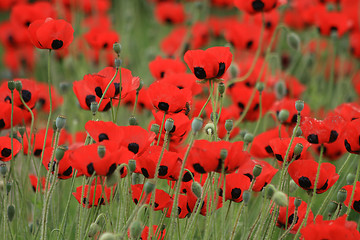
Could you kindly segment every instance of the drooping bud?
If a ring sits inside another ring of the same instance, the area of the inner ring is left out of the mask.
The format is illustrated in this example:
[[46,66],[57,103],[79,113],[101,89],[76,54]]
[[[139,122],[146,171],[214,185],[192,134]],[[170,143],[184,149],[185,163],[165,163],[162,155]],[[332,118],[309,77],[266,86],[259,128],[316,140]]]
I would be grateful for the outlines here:
[[202,186],[200,185],[201,184],[195,181],[193,181],[191,187],[191,189],[194,194],[197,198],[200,198],[202,193]]
[[147,182],[144,184],[144,188],[145,192],[147,195],[154,191],[155,187],[155,184],[151,182],[147,181],[149,182]]
[[169,132],[173,129],[174,125],[174,120],[172,118],[168,118],[165,122],[165,131],[168,132]]
[[120,55],[121,51],[121,44],[117,42],[116,41],[113,45],[113,49],[116,54],[119,55]]
[[141,237],[143,227],[140,221],[136,220],[135,221],[134,220],[130,226],[130,229],[129,230],[131,239],[139,239],[140,235]]
[[92,223],[89,228],[88,235],[89,238],[91,238],[95,236],[100,230],[100,226],[96,223]]
[[288,206],[288,198],[286,194],[280,191],[276,191],[273,196],[272,198],[276,204],[282,207]]
[[107,232],[103,233],[100,237],[99,240],[116,240],[116,238],[114,234],[109,232]]
[[199,117],[197,117],[193,119],[192,124],[192,130],[193,132],[197,132],[201,130],[203,123],[203,119]]

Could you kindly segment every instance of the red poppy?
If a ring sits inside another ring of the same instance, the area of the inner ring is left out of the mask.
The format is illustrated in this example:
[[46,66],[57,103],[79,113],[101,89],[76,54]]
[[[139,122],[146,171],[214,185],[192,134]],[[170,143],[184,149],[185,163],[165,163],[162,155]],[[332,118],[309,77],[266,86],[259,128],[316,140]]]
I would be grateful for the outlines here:
[[300,126],[304,136],[308,142],[315,144],[330,143],[336,141],[343,128],[345,121],[340,115],[330,115],[323,120],[318,120],[314,118],[306,117],[302,118]]
[[[7,161],[11,160],[12,150],[11,142],[11,138],[6,136],[2,136],[1,138],[0,136],[0,161],[6,162]],[[14,157],[20,152],[21,148],[21,144],[18,140],[14,138],[13,141],[13,153]]]
[[[351,209],[355,210],[356,212],[360,213],[360,182],[357,182],[356,185],[354,192],[354,196],[351,205]],[[347,192],[347,196],[345,202],[344,200],[344,204],[348,207],[349,207],[351,194],[353,190],[353,185],[347,185],[343,187]]]
[[[296,104],[297,99],[282,98],[284,99],[277,101],[273,104],[272,109],[276,114],[276,119],[274,120],[278,119],[278,116],[281,110],[287,110],[289,113],[289,117],[281,124],[295,125],[297,122],[297,113],[298,113],[295,107],[295,102]],[[301,117],[310,116],[310,108],[308,104],[304,103],[304,108],[301,112]]]
[[360,118],[360,105],[354,102],[350,102],[352,103],[344,103],[338,106],[334,109],[334,113],[339,115],[348,122],[356,119]]
[[[144,86],[143,86],[139,92],[138,97],[136,110],[140,112],[141,112],[145,109],[149,110],[150,112],[153,108],[153,106],[150,99],[147,90],[149,89]],[[131,108],[131,111],[133,108],[135,103],[136,95],[136,91],[131,91],[122,101],[122,103]]]
[[[318,162],[311,160],[297,160],[290,164],[288,168],[288,172],[290,176],[295,182],[299,186],[305,190],[309,191],[313,191],[316,175],[318,167]],[[320,172],[318,181],[317,186],[316,193],[319,194],[324,192],[334,185],[334,183],[338,180],[339,176],[336,172],[336,168],[333,164],[329,163],[322,163],[320,168]]]
[[187,30],[185,27],[181,26],[173,29],[167,36],[163,38],[160,44],[161,49],[166,55],[170,57],[179,55],[179,50],[183,43]]
[[266,12],[270,11],[276,7],[278,3],[278,0],[256,0],[252,1],[238,0],[234,0],[234,5],[241,10],[243,10],[250,14],[254,14],[260,12]]
[[[295,215],[295,207],[294,203],[295,197],[289,197],[289,206],[285,207],[280,207],[279,209],[279,213],[278,218],[276,223],[277,227],[284,229],[285,229],[287,221],[287,226],[289,228],[293,223],[295,220],[295,225],[291,228],[290,233],[295,234],[299,228],[303,221],[306,213],[307,207],[307,203],[304,201],[302,201],[297,211],[296,219],[294,219]],[[310,209],[310,211],[309,216],[308,216],[306,225],[311,224],[313,221],[313,214]],[[287,215],[288,216],[287,220],[286,222],[286,220]]]
[[160,23],[173,24],[179,24],[184,22],[185,18],[185,12],[183,4],[179,3],[171,2],[162,2],[158,4],[157,4],[155,8],[155,14],[156,18]]
[[[66,150],[63,157],[59,162],[58,160],[58,176],[56,176],[60,179],[67,179],[72,177],[73,172],[73,168],[72,168],[69,156],[70,155],[72,151],[70,150]],[[43,160],[42,162],[44,166],[49,171],[49,167],[52,156],[54,154],[53,151],[54,151],[53,147],[50,147],[46,148],[43,154]],[[57,160],[54,155],[54,164],[52,168],[52,173],[54,173],[55,167],[56,162],[57,164]],[[83,173],[79,172],[78,172],[77,176],[79,176]]]
[[[12,105],[8,103],[6,103],[0,102],[0,130],[4,129],[8,129],[11,128],[11,111]],[[26,111],[14,106],[13,117],[13,126],[15,126],[22,123],[23,122],[24,116],[26,113]],[[28,118],[27,119],[26,117],[25,122],[27,122]]]
[[[36,192],[37,190],[38,182],[38,178],[35,176],[37,175],[29,174],[29,179],[32,186],[33,191]],[[45,177],[41,177],[40,179],[41,183],[40,181],[40,187],[42,192],[45,192],[46,179]],[[50,184],[48,184],[48,187],[50,187]]]
[[[148,239],[149,232],[149,228],[148,226],[144,226],[144,229],[143,227],[141,235],[139,239]],[[158,240],[163,240],[165,237],[166,230],[164,229],[160,231],[159,236],[157,239]],[[151,239],[155,239],[155,233],[157,232],[158,226],[154,225],[153,226],[153,237],[152,235]],[[131,236],[130,235],[130,231],[129,229],[128,234],[129,240]]]
[[186,62],[190,69],[198,79],[204,79],[221,78],[229,67],[232,61],[232,55],[228,47],[213,47],[206,50],[190,50],[185,53],[184,58],[185,62]]
[[191,90],[193,96],[201,93],[202,91],[202,86],[197,82],[197,78],[192,74],[184,73],[170,73],[160,80],[163,82],[169,83],[179,88],[179,89],[183,89],[185,88]]
[[[237,108],[235,105],[231,105],[228,107],[223,107],[221,113],[217,127],[217,133],[219,138],[222,139],[226,136],[227,132],[227,131],[225,128],[226,119],[227,120],[233,120],[234,123],[236,121],[238,117],[236,112]],[[232,128],[229,138],[230,139],[231,139],[237,136],[240,131],[240,128],[237,126],[233,126],[233,130]]]
[[323,35],[328,36],[334,31],[340,37],[346,33],[352,26],[352,22],[345,13],[332,11],[331,12],[327,11],[319,11],[321,12],[317,12],[316,17],[315,24],[318,28],[319,32]]
[[163,78],[169,74],[172,73],[184,73],[186,72],[186,68],[185,64],[178,59],[166,58],[162,58],[161,56],[157,56],[156,58],[149,63],[149,68],[152,75],[155,79],[159,79]]
[[343,134],[345,147],[348,152],[356,154],[360,154],[360,144],[359,140],[360,130],[359,125],[360,119],[355,119],[355,120],[348,122],[345,126],[343,130]]
[[28,30],[31,42],[38,48],[43,49],[57,50],[67,48],[73,40],[73,36],[74,30],[71,25],[67,22],[63,20],[55,20],[51,18],[45,18],[47,19],[37,20],[31,23]]
[[178,113],[182,111],[186,111],[186,106],[191,103],[192,95],[190,89],[180,89],[175,86],[171,84],[160,82],[162,81],[157,81],[149,86],[148,93],[154,107],[157,109],[166,113]]
[[[177,209],[178,213],[178,218],[181,219],[187,217],[189,214],[190,213],[187,207],[187,195],[180,194],[178,200],[178,205]],[[172,205],[171,205],[168,210],[166,217],[170,218],[171,217],[172,209]]]
[[108,0],[82,0],[73,2],[72,0],[65,0],[68,1],[69,8],[71,5],[69,4],[74,4],[75,6],[80,8],[83,11],[88,14],[94,13],[93,12],[95,7],[97,13],[102,14],[106,13],[111,7],[111,2]]
[[[200,213],[201,215],[206,216],[207,214],[208,209],[211,210],[213,209],[213,205],[215,204],[215,200],[213,200],[217,197],[218,198],[217,201],[216,209],[218,209],[222,207],[222,203],[223,201],[221,196],[216,196],[217,194],[216,192],[214,195],[210,196],[210,194],[206,194],[204,197],[203,201],[198,204],[201,206]],[[191,189],[190,188],[187,192],[187,204],[188,210],[189,212],[193,212],[195,209],[196,204],[198,200],[198,199]],[[209,204],[209,209],[208,207]]]
[[33,46],[29,45],[27,45],[20,48],[6,48],[3,57],[3,59],[5,66],[11,70],[14,74],[15,76],[18,75],[20,70],[22,69],[26,72],[33,72],[35,65],[35,59],[34,50]]
[[[244,50],[255,51],[259,46],[259,42],[261,31],[261,25],[256,24],[252,23],[237,22],[233,24],[229,26],[228,26],[225,32],[225,39],[230,43],[237,49],[240,50]],[[247,31],[247,34],[242,34]]]
[[[295,137],[290,148],[288,155],[286,160],[285,160],[285,156],[291,140],[291,138],[275,138],[271,140],[270,139],[269,145],[276,159],[279,163],[281,165],[282,165],[284,161],[285,161],[289,162],[293,160],[303,159],[306,151],[311,144],[305,139],[299,137]],[[299,155],[295,156],[294,155],[294,149],[297,144],[301,144],[303,147],[302,151]]]
[[233,0],[211,0],[211,4],[216,7],[220,7],[227,8],[225,7],[229,8],[233,6]]
[[189,49],[198,49],[203,47],[208,44],[210,40],[209,27],[205,22],[195,22],[192,27],[191,30],[191,36],[190,41],[187,45],[191,48]]
[[355,240],[360,239],[360,234],[357,230],[357,226],[356,222],[346,221],[347,215],[344,215],[334,220],[330,220],[324,221],[322,215],[318,215],[314,223],[309,224],[300,230],[303,240],[313,240],[324,239],[335,240],[340,239]]
[[350,51],[354,57],[355,56],[356,58],[360,58],[360,31],[355,31],[350,33]]
[[25,45],[29,45],[28,41],[29,43],[27,32],[20,26],[10,21],[5,21],[0,24],[0,40],[1,44],[6,48],[4,49],[15,48],[24,47]]
[[[250,152],[251,155],[258,158],[268,158],[273,156],[273,152],[269,144],[272,139],[280,138],[279,133],[279,128],[276,127],[268,130],[254,137],[251,147]],[[283,125],[280,129],[281,137],[285,138],[289,137],[285,127]]]
[[251,181],[254,179],[253,172],[255,165],[261,165],[262,169],[261,174],[257,177],[254,185],[252,189],[253,191],[258,192],[262,191],[262,189],[270,183],[271,183],[272,179],[278,171],[278,169],[274,168],[272,165],[265,161],[251,159],[253,160],[245,162],[239,169],[238,172],[248,177]]
[[[182,160],[177,153],[164,150],[164,152],[160,164],[158,171],[158,178],[163,179],[173,180],[174,181],[178,179],[182,162]],[[142,174],[147,178],[154,178],[155,174],[156,166],[157,166],[162,148],[163,147],[155,145],[149,147],[144,154],[135,158],[137,162],[137,167]]]
[[[154,204],[154,209],[155,211],[162,210],[171,206],[173,201],[171,197],[165,191],[158,189],[156,189]],[[143,200],[146,194],[143,191],[143,184],[137,184],[131,186],[132,192],[132,197],[135,204],[137,204]],[[145,204],[149,204],[150,203],[151,195],[151,193],[146,196]]]
[[94,27],[89,30],[84,36],[85,39],[92,49],[96,50],[98,51],[102,49],[106,49],[108,50],[113,48],[113,43],[121,41],[117,32],[109,29],[102,26],[103,27]]
[[[344,145],[344,136],[342,135],[340,135],[338,139],[335,142],[331,143],[324,143],[323,146],[323,155],[330,160],[337,160],[341,157],[342,157],[345,152],[347,151]],[[319,154],[320,154],[321,148],[321,144],[312,144],[313,149]]]
[[[39,90],[38,95],[38,102],[40,105],[40,109],[48,113],[50,109],[50,101],[49,92],[48,88],[49,88],[48,84],[44,83],[38,83],[37,87],[38,87]],[[63,98],[56,90],[53,86],[51,86],[52,104],[52,110],[54,110],[61,106],[63,103]]]
[[[233,173],[226,175],[225,200],[230,200],[236,202],[242,202],[243,200],[242,196],[243,192],[248,190],[250,186],[251,182],[251,180],[246,176],[240,173]],[[223,194],[223,185],[221,185],[220,189],[219,196],[224,197]]]
[[[97,184],[96,186],[91,184],[90,189],[90,193],[88,194],[89,189],[89,185],[85,185],[85,187],[83,191],[83,186],[80,186],[76,188],[76,192],[71,193],[73,194],[73,195],[82,206],[85,207],[91,208],[92,206],[96,206],[105,205],[106,202],[109,203],[111,198],[111,188]],[[82,192],[84,192],[82,198],[81,196]],[[104,187],[104,193],[102,189],[102,188]]]

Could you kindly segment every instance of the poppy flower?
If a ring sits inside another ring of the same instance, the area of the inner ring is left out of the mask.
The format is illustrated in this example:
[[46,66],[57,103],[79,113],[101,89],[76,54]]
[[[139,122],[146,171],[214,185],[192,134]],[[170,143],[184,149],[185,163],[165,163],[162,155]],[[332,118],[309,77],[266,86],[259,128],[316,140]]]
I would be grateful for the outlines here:
[[178,53],[180,48],[183,44],[184,39],[186,35],[187,30],[185,27],[181,26],[179,27],[175,27],[167,36],[163,38],[160,44],[160,47],[163,53],[164,52],[167,56],[172,57],[177,56],[180,54]]
[[157,56],[156,58],[149,63],[149,68],[152,75],[156,80],[161,79],[171,73],[184,73],[186,72],[186,68],[185,64],[178,59],[166,58],[162,58],[161,56]]
[[[37,175],[29,174],[29,177],[30,183],[32,186],[33,191],[36,192],[37,190],[38,182],[38,178],[35,176]],[[42,192],[45,192],[46,179],[45,177],[41,177],[40,179],[41,183],[40,181],[40,187]],[[48,184],[48,187],[50,187],[50,184]]]
[[[1,138],[0,136],[0,161],[6,162],[7,161],[11,160],[12,151],[11,142],[11,138],[6,136],[2,136]],[[14,157],[20,152],[21,148],[21,144],[18,140],[14,138],[13,141],[13,153]]]
[[[360,182],[357,182],[356,185],[354,193],[354,196],[351,205],[351,209],[355,210],[356,212],[360,213]],[[353,190],[353,185],[347,185],[343,187],[347,192],[347,196],[345,202],[344,200],[344,204],[348,207],[349,207],[351,194]]]
[[[148,226],[144,226],[144,228],[142,230],[141,235],[139,239],[148,239],[149,232],[149,228]],[[157,239],[158,240],[163,240],[165,237],[166,230],[164,229],[160,231],[159,236]],[[152,235],[151,239],[155,239],[155,233],[157,232],[158,226],[154,225],[153,226],[153,237]],[[129,229],[128,234],[129,239],[131,238],[130,234],[130,230]]]
[[[304,158],[305,153],[306,151],[310,146],[311,145],[306,139],[298,137],[294,137],[293,141],[288,154],[287,159],[285,159],[285,156],[291,140],[291,138],[275,138],[271,140],[270,139],[269,145],[276,159],[279,163],[281,165],[282,165],[284,161],[290,162],[290,161],[299,159]],[[297,144],[301,144],[303,147],[302,151],[299,155],[295,156],[294,155],[294,149]]]
[[348,152],[356,154],[360,154],[360,144],[359,140],[360,130],[359,125],[360,119],[355,119],[355,120],[348,122],[345,126],[343,130],[343,134],[345,147]]
[[340,38],[342,36],[352,27],[352,21],[346,16],[344,12],[326,11],[321,11],[316,14],[315,24],[322,35],[329,36],[334,30]]
[[[296,219],[294,219],[295,215],[295,207],[294,203],[295,197],[289,197],[289,206],[287,207],[280,207],[279,209],[279,213],[278,218],[276,223],[277,227],[284,229],[285,229],[286,225],[286,221],[288,229],[293,223],[295,220],[294,226],[290,229],[290,233],[295,234],[299,228],[303,221],[306,213],[307,207],[307,203],[304,201],[302,201],[297,211]],[[305,225],[311,224],[313,221],[313,214],[310,209],[309,217],[307,219],[307,224]],[[288,217],[287,222],[286,219],[287,215]]]
[[[273,139],[280,138],[279,133],[279,128],[276,127],[268,130],[262,133],[261,133],[254,137],[251,147],[250,152],[251,155],[258,158],[268,158],[273,156],[273,152],[271,147],[269,143]],[[284,125],[280,129],[280,133],[282,138],[288,138],[289,136]]]
[[350,50],[351,54],[357,58],[360,58],[360,31],[355,31],[350,33]]
[[[139,90],[136,109],[139,112],[141,112],[145,110],[146,109],[150,111],[153,110],[153,106],[147,92],[148,88],[144,86]],[[136,91],[131,91],[121,102],[132,110],[134,106],[137,94]]]
[[234,5],[241,10],[243,10],[248,13],[250,14],[254,14],[260,12],[266,12],[270,11],[276,7],[278,3],[278,0],[256,0],[252,1],[244,0],[234,0]]
[[[154,209],[155,211],[162,210],[171,206],[173,201],[171,197],[164,191],[159,189],[155,189],[156,193],[155,192]],[[131,185],[133,202],[137,204],[143,200],[145,196],[145,193],[143,193],[143,184],[141,184]],[[150,203],[151,195],[151,193],[146,196],[145,204],[149,204]]]
[[203,47],[209,43],[210,39],[209,27],[206,22],[195,22],[192,27],[191,30],[191,34],[190,41],[188,44],[189,48],[192,49],[198,49]]
[[347,216],[346,214],[334,220],[326,220],[328,221],[323,220],[323,216],[318,215],[313,223],[307,225],[300,230],[301,236],[304,240],[309,240],[326,239],[333,240],[340,239],[355,240],[360,239],[360,234],[357,230],[357,223],[346,220]]
[[232,55],[229,47],[213,47],[206,50],[190,50],[185,53],[184,59],[190,69],[198,79],[204,79],[221,78],[229,67],[232,61]]
[[[98,206],[103,205],[110,202],[111,196],[111,188],[97,184],[96,186],[91,184],[90,189],[90,193],[88,194],[89,189],[89,185],[85,185],[85,187],[83,191],[83,186],[80,186],[76,188],[76,192],[71,193],[73,194],[73,195],[79,203],[80,205],[81,203],[83,207],[87,207],[90,208],[94,206]],[[83,196],[81,196],[81,195],[84,191]],[[104,193],[103,190],[103,186],[104,188]],[[88,197],[89,194],[89,199]]]
[[[311,160],[297,160],[290,164],[288,168],[288,172],[290,176],[298,186],[308,191],[313,191],[316,175],[318,167],[318,162]],[[329,163],[322,163],[320,168],[320,172],[316,192],[318,195],[326,191],[333,186],[336,181],[338,180],[339,176],[336,172],[336,168],[333,164]]]
[[[235,105],[231,105],[228,107],[223,107],[221,113],[218,123],[217,128],[217,133],[219,138],[222,139],[226,136],[227,132],[227,131],[225,128],[226,119],[227,120],[233,120],[234,123],[236,121],[238,117],[236,111],[237,107]],[[240,128],[237,126],[233,126],[233,130],[232,128],[229,138],[230,139],[232,139],[237,136],[240,131]]]
[[272,179],[278,171],[278,169],[274,168],[272,165],[265,161],[252,159],[253,160],[247,161],[238,169],[237,173],[240,173],[248,177],[251,182],[254,179],[253,172],[255,165],[261,165],[262,169],[261,173],[260,174],[256,179],[255,183],[252,189],[253,191],[258,192],[262,191],[262,189],[270,183],[271,183]]
[[219,196],[224,197],[225,197],[225,201],[230,200],[236,202],[242,202],[243,200],[242,196],[243,192],[248,190],[250,186],[251,182],[251,180],[246,176],[240,173],[232,173],[227,175],[226,174],[226,179],[225,196],[224,196],[222,184],[220,189]]
[[[236,22],[230,26],[229,25],[225,31],[225,39],[234,46],[234,48],[238,49],[239,50],[243,50],[256,51],[256,50],[259,46],[259,42],[261,31],[261,25],[258,25],[253,23],[241,22],[242,23]],[[244,36],[243,32],[247,32],[246,36],[245,34]]]
[[[182,160],[177,153],[164,150],[164,152],[160,164],[158,171],[158,178],[163,179],[173,180],[174,181],[178,179],[182,162]],[[147,178],[154,178],[155,174],[156,167],[162,150],[162,146],[153,145],[148,148],[145,153],[140,156],[134,158],[137,162],[137,166],[142,174]]]
[[0,24],[0,43],[6,48],[4,49],[15,48],[24,47],[25,45],[29,45],[28,42],[28,37],[27,32],[22,29],[22,27],[10,21],[5,21]]
[[92,27],[84,36],[85,39],[92,49],[98,51],[103,49],[106,50],[112,49],[113,45],[115,42],[119,42],[120,40],[119,36],[117,32],[103,27]]
[[[284,98],[278,101],[277,101],[273,104],[272,109],[276,114],[276,119],[278,119],[279,114],[281,110],[286,110],[289,112],[289,116],[286,120],[282,122],[282,124],[291,125],[295,125],[297,122],[297,113],[298,113],[295,107],[295,102],[296,104],[297,99]],[[310,116],[310,108],[308,104],[304,103],[304,108],[301,112],[301,117]]]
[[3,60],[4,64],[10,71],[14,73],[15,76],[18,75],[20,70],[24,70],[26,72],[33,72],[35,65],[35,57],[34,50],[33,46],[29,45],[18,48],[6,48],[5,51],[3,55]]
[[318,120],[314,118],[308,117],[301,118],[301,122],[300,126],[304,136],[307,140],[309,142],[314,144],[331,143],[337,140],[338,136],[340,135],[346,121],[339,115],[330,115],[323,120]]
[[[72,177],[73,172],[73,168],[70,161],[69,155],[70,155],[72,151],[70,150],[66,150],[62,159],[58,163],[58,176],[56,176],[60,179],[67,179]],[[43,154],[43,160],[42,162],[44,166],[49,171],[49,167],[52,156],[54,153],[54,149],[53,147],[49,147],[47,148],[46,148]],[[54,164],[52,168],[52,173],[54,173],[55,167],[56,162],[57,164],[57,160],[54,156],[53,162]],[[81,175],[81,172],[78,172],[77,176]]]
[[338,106],[334,109],[334,113],[340,115],[345,121],[349,122],[356,119],[360,118],[360,105],[355,102],[350,102],[352,103],[344,103]]
[[[11,111],[12,105],[8,103],[6,103],[0,102],[0,130],[4,129],[8,129],[11,128]],[[13,126],[15,126],[22,123],[24,118],[24,113],[25,115],[26,111],[14,106],[13,117]],[[24,121],[27,122],[27,120]]]
[[45,19],[37,20],[31,23],[28,29],[30,39],[34,46],[41,49],[59,50],[68,47],[73,40],[73,36],[74,30],[70,24],[64,20],[55,20],[51,18],[47,18]]
[[216,7],[229,8],[233,6],[233,0],[211,0],[211,4]]
[[[189,214],[190,213],[187,207],[187,195],[180,194],[178,200],[178,208],[177,206],[178,215],[177,215],[179,219],[181,219],[187,217]],[[166,217],[170,218],[171,217],[172,209],[172,205],[171,205],[168,210]]]
[[179,24],[184,22],[185,18],[185,12],[183,4],[179,3],[171,2],[162,2],[158,4],[157,4],[155,8],[155,16],[157,20],[161,23],[166,24]]
[[163,82],[169,83],[179,88],[180,89],[186,89],[184,88],[191,90],[193,96],[201,93],[202,91],[202,86],[197,82],[197,78],[192,74],[184,73],[170,73],[163,78],[160,80]]
[[[217,192],[216,194],[215,192],[213,196],[210,196],[210,194],[206,194],[204,197],[203,201],[198,204],[201,206],[200,213],[201,215],[205,216],[207,215],[207,211],[210,210],[211,211],[214,207],[212,206],[216,203],[215,202],[213,199],[217,198],[216,197]],[[191,189],[190,188],[187,192],[187,198],[188,202],[187,203],[187,207],[189,212],[193,212],[196,208],[196,204],[198,200],[198,199]],[[223,201],[221,196],[218,196],[217,205],[216,204],[216,209],[218,209],[222,207],[222,203]],[[209,204],[209,209],[208,207]]]
[[168,83],[164,83],[159,81],[153,83],[149,86],[148,93],[154,107],[157,109],[166,113],[178,113],[186,109],[187,104],[191,103],[192,97],[191,91],[188,89],[180,89],[173,85]]
[[[48,84],[44,83],[38,83],[37,86],[38,90],[39,88],[38,95],[38,102],[40,105],[40,109],[48,113],[50,109],[50,99],[49,95]],[[52,104],[52,110],[54,110],[61,106],[63,102],[63,98],[56,90],[53,86],[51,86]]]

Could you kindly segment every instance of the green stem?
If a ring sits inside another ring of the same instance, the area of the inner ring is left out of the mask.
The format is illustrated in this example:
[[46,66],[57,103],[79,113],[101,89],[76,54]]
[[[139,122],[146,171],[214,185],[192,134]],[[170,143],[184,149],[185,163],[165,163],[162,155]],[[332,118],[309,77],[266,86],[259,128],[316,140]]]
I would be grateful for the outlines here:
[[360,172],[360,157],[358,160],[358,164],[355,177],[353,185],[353,187],[350,199],[346,213],[347,217],[347,219],[349,218],[349,214],[351,209],[352,204],[355,193],[356,185],[358,181]]
[[[99,108],[100,108],[102,102],[108,90],[115,79],[118,73],[119,69],[117,67],[115,73],[113,77],[108,84],[103,93],[98,104]],[[121,93],[121,90],[120,91]],[[120,102],[119,103],[120,105]]]
[[164,126],[166,114],[166,113],[165,111],[163,117],[162,122],[160,127],[159,136],[157,142],[157,146],[159,146],[161,138],[162,133]]

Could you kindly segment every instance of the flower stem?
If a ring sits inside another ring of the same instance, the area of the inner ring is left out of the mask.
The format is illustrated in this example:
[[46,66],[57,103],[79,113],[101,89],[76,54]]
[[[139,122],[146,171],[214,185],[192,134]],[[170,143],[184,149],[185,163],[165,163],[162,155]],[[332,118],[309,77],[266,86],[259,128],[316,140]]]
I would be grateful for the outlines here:
[[349,218],[349,214],[351,209],[352,204],[355,193],[356,185],[358,181],[360,172],[360,158],[358,158],[358,164],[356,173],[354,181],[351,195],[350,199],[346,213],[347,216],[347,220]]

